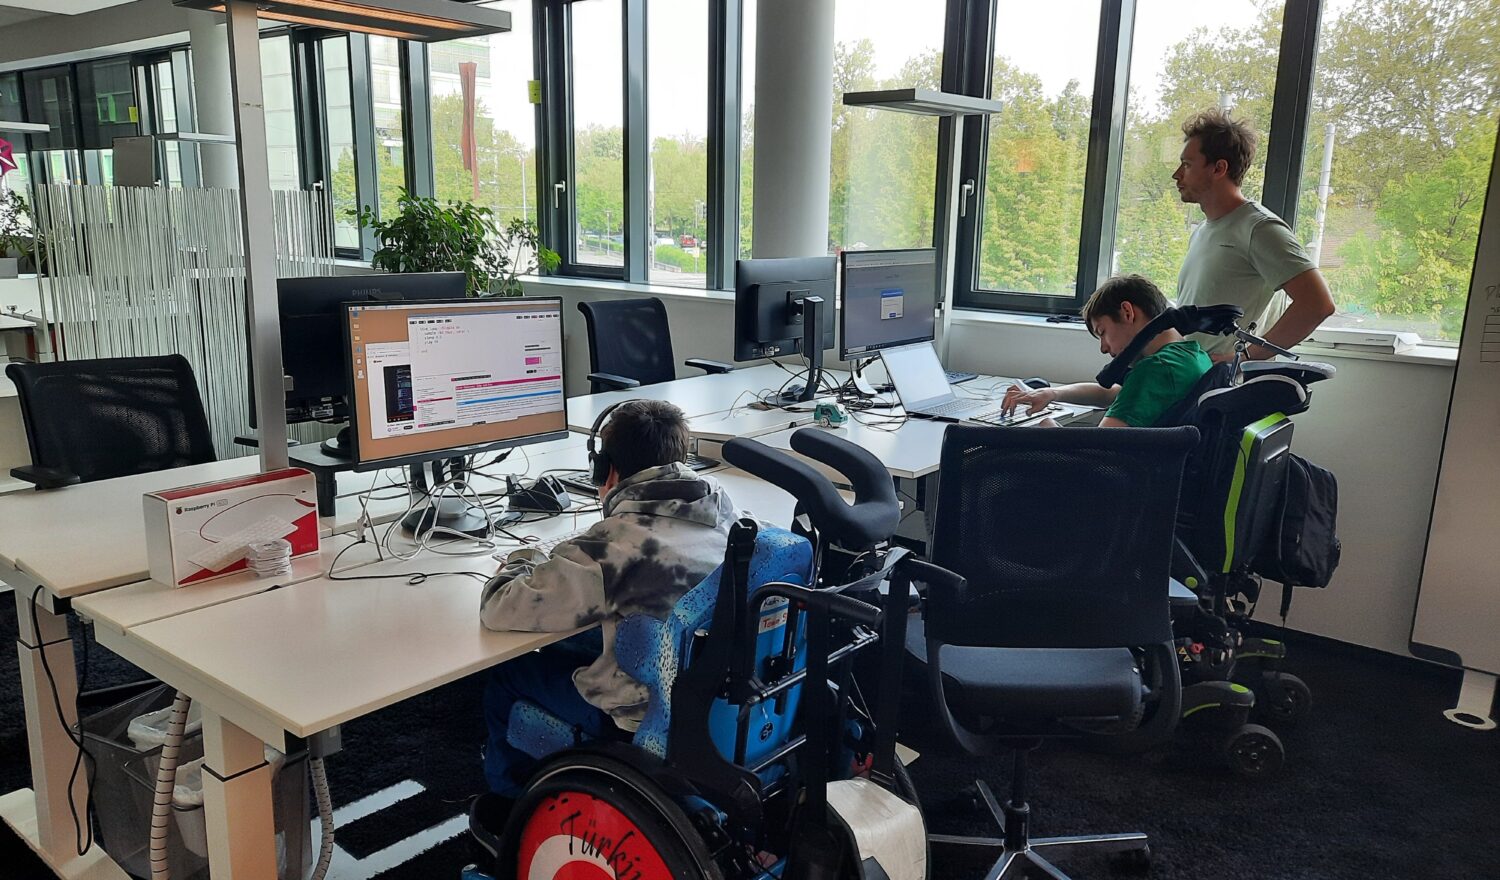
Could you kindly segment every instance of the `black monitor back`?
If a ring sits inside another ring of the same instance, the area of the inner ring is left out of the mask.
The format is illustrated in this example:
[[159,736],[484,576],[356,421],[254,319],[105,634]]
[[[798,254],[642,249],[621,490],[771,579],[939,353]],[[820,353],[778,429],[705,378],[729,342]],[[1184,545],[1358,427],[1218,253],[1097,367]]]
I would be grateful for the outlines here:
[[[293,381],[285,396],[288,423],[346,418],[347,383],[342,340],[342,302],[451,299],[465,297],[466,279],[463,272],[433,272],[285,278],[277,280],[283,371]],[[253,380],[250,399],[250,425],[256,428]]]
[[834,346],[836,271],[836,257],[741,260],[736,263],[734,360],[745,361],[801,352],[803,331],[799,308],[793,306],[808,296],[818,296],[823,299],[822,320],[822,348],[827,349]]

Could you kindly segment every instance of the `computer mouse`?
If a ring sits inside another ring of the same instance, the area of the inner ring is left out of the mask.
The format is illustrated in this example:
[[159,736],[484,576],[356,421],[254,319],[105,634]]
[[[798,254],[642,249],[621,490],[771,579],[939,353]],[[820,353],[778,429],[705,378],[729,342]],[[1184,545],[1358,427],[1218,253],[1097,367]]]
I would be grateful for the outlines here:
[[1038,389],[1051,387],[1051,383],[1044,379],[1036,377],[1023,379],[1023,384],[1033,389]]

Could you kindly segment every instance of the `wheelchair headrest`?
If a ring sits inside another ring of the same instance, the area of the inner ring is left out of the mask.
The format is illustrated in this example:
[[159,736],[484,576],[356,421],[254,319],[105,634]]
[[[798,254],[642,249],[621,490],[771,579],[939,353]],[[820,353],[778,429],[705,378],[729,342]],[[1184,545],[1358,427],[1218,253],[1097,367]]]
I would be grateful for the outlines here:
[[722,447],[727,462],[793,494],[819,533],[845,549],[863,549],[887,540],[899,524],[900,509],[891,477],[883,464],[872,453],[839,437],[814,428],[805,428],[791,435],[791,447],[801,455],[825,464],[843,476],[854,491],[854,503],[845,503],[829,479],[808,464],[749,438],[734,438]]
[[1122,352],[1101,370],[1095,379],[1102,387],[1109,388],[1122,383],[1133,363],[1150,341],[1163,331],[1173,329],[1183,334],[1200,333],[1215,335],[1227,335],[1233,331],[1236,322],[1244,313],[1241,307],[1230,305],[1194,306],[1189,305],[1169,308],[1151,320],[1131,341]]
[[1241,364],[1241,372],[1246,380],[1267,375],[1283,376],[1289,378],[1305,387],[1319,381],[1333,377],[1337,371],[1333,365],[1318,362],[1300,361],[1295,362],[1275,361],[1253,361]]
[[1201,416],[1213,415],[1235,425],[1244,425],[1278,412],[1289,416],[1307,410],[1308,391],[1302,384],[1288,377],[1280,375],[1262,375],[1238,385],[1209,391],[1198,400],[1198,410]]

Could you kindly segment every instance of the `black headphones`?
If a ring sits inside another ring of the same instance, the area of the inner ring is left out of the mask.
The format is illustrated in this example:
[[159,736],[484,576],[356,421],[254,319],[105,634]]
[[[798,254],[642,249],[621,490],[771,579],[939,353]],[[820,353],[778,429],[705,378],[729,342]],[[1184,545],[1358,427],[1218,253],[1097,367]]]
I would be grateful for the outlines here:
[[587,442],[587,451],[592,483],[596,486],[603,486],[607,480],[613,463],[607,451],[602,446],[601,429],[611,413],[620,406],[631,401],[622,401],[610,405],[600,412],[592,425]]

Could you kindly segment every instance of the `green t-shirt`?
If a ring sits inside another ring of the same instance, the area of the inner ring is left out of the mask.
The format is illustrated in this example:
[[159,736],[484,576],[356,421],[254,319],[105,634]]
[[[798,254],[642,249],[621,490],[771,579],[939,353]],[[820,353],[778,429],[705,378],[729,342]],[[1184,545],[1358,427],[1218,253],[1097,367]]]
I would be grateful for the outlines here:
[[1128,374],[1115,401],[1107,410],[1106,416],[1122,420],[1132,427],[1151,427],[1169,409],[1185,397],[1192,387],[1212,366],[1212,361],[1196,341],[1186,340],[1167,344],[1155,353],[1139,360]]
[[[1213,221],[1205,221],[1193,233],[1178,279],[1177,297],[1181,305],[1234,304],[1244,309],[1243,327],[1257,321],[1260,334],[1266,330],[1265,313],[1275,291],[1314,265],[1290,228],[1277,216],[1254,201],[1248,201],[1229,213]],[[1235,337],[1194,334],[1188,338],[1198,341],[1207,351],[1226,353],[1233,349]]]

